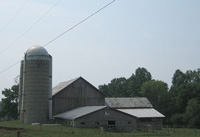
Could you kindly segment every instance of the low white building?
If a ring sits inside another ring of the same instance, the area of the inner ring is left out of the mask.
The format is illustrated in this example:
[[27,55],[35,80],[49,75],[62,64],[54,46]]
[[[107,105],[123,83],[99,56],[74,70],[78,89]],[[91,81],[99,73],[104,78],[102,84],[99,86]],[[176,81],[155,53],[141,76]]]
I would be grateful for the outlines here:
[[153,108],[152,104],[151,104],[147,98],[143,97],[133,97],[131,98],[105,98],[105,102],[108,107],[115,109],[119,111],[127,114],[137,118],[137,127],[152,126],[152,127],[157,129],[161,129],[163,125],[163,119],[165,116]]

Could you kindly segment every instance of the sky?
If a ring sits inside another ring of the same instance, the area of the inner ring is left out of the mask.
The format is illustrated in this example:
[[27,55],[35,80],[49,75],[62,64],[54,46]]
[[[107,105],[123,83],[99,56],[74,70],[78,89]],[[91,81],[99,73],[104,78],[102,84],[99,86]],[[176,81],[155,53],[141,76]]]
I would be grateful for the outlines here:
[[[199,68],[200,48],[200,0],[194,0],[116,0],[115,2],[94,16],[54,41],[45,47],[48,52],[53,58],[53,86],[57,85],[58,83],[82,76],[86,80],[98,88],[99,85],[108,84],[112,79],[122,77],[129,78],[135,71],[139,67],[145,67],[151,74],[153,79],[166,82],[170,88],[174,72],[178,69],[184,72],[188,70],[194,70]],[[108,3],[113,0],[19,0],[0,0],[0,72],[17,62],[23,59],[25,53],[31,46],[38,45],[43,46],[59,35],[84,19]],[[19,74],[20,64],[19,63],[0,74],[0,91],[10,87],[15,84],[14,80]],[[0,99],[4,96],[0,93]]]

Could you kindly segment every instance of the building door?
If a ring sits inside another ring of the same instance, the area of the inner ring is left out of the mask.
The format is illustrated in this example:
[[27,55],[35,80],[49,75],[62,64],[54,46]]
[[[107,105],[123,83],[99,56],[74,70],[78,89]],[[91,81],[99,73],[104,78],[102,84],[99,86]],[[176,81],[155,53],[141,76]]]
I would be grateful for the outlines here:
[[114,131],[116,127],[115,126],[116,122],[115,124],[115,121],[108,121],[108,128],[109,130],[113,130]]

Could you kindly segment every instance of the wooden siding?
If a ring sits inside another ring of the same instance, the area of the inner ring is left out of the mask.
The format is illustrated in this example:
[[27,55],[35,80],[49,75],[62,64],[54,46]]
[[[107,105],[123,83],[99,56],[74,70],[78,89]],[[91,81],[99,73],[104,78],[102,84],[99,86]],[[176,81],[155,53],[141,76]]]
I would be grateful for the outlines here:
[[[121,132],[129,132],[135,130],[136,130],[137,126],[136,121],[137,123],[137,118],[135,118],[126,114],[120,112],[112,109],[106,108],[103,109],[98,111],[97,111],[93,113],[87,115],[74,120],[74,126],[76,127],[89,128],[100,127],[104,127],[104,130],[108,131]],[[111,128],[108,124],[108,121],[115,121],[115,125],[112,127]],[[83,122],[84,124],[84,125],[82,124]],[[98,123],[99,125],[96,124]]]
[[152,126],[152,128],[157,129],[162,129],[163,127],[163,118],[142,118],[138,119],[138,120],[137,124],[138,128],[145,128],[149,126]]
[[85,106],[101,106],[105,105],[105,99],[102,93],[101,93],[93,86],[83,79],[81,78],[80,78],[74,82],[70,85],[55,95],[53,97],[53,115],[59,114],[68,110],[70,110],[74,108]]

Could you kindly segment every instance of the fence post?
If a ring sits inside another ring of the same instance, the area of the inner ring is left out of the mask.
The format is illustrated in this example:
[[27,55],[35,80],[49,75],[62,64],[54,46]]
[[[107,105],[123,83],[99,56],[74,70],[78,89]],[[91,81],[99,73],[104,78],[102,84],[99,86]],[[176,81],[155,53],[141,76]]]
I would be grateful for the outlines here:
[[18,130],[17,133],[17,137],[20,137],[20,130]]
[[42,124],[40,124],[40,130],[42,130]]
[[169,128],[168,124],[167,127],[168,135],[170,135]]

